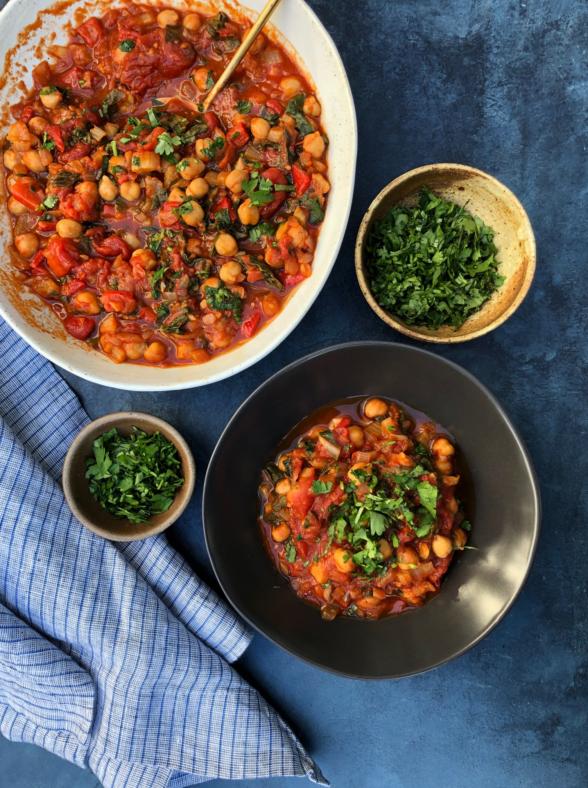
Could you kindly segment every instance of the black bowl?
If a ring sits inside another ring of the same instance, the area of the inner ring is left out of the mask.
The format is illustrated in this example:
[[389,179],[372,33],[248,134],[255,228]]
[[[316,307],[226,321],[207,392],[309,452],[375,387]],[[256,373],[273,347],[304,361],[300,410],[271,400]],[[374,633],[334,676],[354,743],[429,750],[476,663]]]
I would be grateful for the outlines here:
[[[217,578],[230,602],[250,624],[286,650],[325,669],[360,678],[396,678],[425,671],[454,658],[480,641],[505,615],[523,585],[531,565],[539,532],[540,500],[534,473],[521,439],[492,395],[470,374],[458,366],[428,352],[400,344],[365,342],[341,345],[310,355],[288,366],[265,382],[245,401],[228,424],[212,456],[204,484],[203,517],[207,547]],[[299,599],[269,559],[257,520],[260,470],[273,457],[282,438],[305,416],[336,400],[357,395],[378,395],[406,403],[437,421],[455,436],[474,496],[466,499],[466,511],[473,523],[470,543],[478,549],[464,551],[454,559],[439,593],[423,607],[373,622],[350,618],[323,621],[317,608]]]

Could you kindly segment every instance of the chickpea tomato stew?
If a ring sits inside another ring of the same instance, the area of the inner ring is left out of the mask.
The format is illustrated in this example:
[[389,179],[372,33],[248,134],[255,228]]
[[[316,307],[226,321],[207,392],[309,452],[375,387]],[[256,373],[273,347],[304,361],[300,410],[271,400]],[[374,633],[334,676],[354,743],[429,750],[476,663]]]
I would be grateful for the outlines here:
[[[33,70],[34,89],[11,109],[16,120],[7,133],[3,157],[15,248],[13,258],[25,284],[51,306],[72,336],[98,347],[115,363],[128,361],[164,365],[204,362],[233,345],[248,339],[279,311],[290,290],[312,273],[313,256],[329,190],[320,102],[285,50],[261,35],[235,75],[208,112],[200,112],[200,102],[221,73],[248,28],[221,13],[211,16],[131,4],[85,21],[70,33],[67,46],[50,46],[45,60]],[[175,97],[163,103],[157,97]]]
[[455,493],[460,478],[455,469],[455,448],[447,434],[430,420],[394,402],[373,398],[351,401],[324,410],[307,419],[278,458],[264,469],[260,490],[262,531],[272,558],[298,596],[320,607],[323,619],[330,620],[341,614],[375,619],[421,605],[438,590],[455,552],[465,548],[470,528]]

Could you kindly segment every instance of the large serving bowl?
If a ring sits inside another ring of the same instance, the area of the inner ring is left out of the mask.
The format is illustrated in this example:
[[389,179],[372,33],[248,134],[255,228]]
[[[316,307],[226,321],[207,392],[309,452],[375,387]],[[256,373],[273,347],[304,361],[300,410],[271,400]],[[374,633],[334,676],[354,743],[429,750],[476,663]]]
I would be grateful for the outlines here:
[[[497,401],[473,376],[454,364],[425,351],[398,344],[367,342],[337,346],[307,357],[283,369],[254,392],[233,417],[219,441],[209,465],[204,487],[203,516],[209,556],[224,592],[240,614],[267,637],[294,654],[331,671],[364,678],[394,678],[425,671],[459,655],[478,642],[503,618],[523,585],[533,558],[539,528],[540,502],[534,474],[523,444]],[[406,403],[440,423],[454,436],[468,483],[463,492],[466,513],[473,525],[469,545],[476,547],[456,555],[438,595],[421,608],[374,622],[350,618],[322,621],[318,608],[299,599],[267,554],[257,519],[259,508],[257,491],[261,468],[273,458],[282,439],[302,419],[323,406],[343,398],[362,395],[381,396]]]
[[[16,288],[8,250],[11,241],[7,214],[4,206],[0,207],[0,245],[4,250],[0,262],[0,313],[25,340],[51,361],[68,371],[95,382],[118,388],[140,390],[169,390],[193,387],[211,383],[233,375],[258,361],[282,342],[304,316],[322,289],[332,268],[342,241],[348,219],[353,191],[357,148],[357,132],[354,105],[346,73],[334,43],[314,13],[303,0],[289,0],[280,5],[272,19],[278,38],[297,53],[297,59],[316,87],[323,109],[323,122],[329,138],[329,173],[332,189],[314,260],[312,276],[297,287],[278,316],[252,339],[203,365],[194,365],[163,369],[131,364],[115,365],[104,356],[66,335],[59,320],[39,299]],[[65,25],[74,20],[75,12],[83,8],[88,15],[102,13],[106,8],[117,4],[99,0],[75,0],[64,9],[42,15],[40,25],[19,36],[26,26],[34,23],[39,13],[52,7],[54,0],[10,0],[0,14],[0,60],[10,52],[5,84],[0,85],[0,96],[4,110],[0,133],[4,135],[11,120],[6,108],[16,100],[18,82],[22,80],[30,86],[30,72],[39,59],[34,49],[41,43],[63,42],[66,38]],[[225,0],[212,7],[224,7],[228,12],[237,7],[244,13],[260,11],[266,0],[246,0],[244,7]],[[192,3],[187,0],[165,0],[165,6],[211,8],[208,3]]]

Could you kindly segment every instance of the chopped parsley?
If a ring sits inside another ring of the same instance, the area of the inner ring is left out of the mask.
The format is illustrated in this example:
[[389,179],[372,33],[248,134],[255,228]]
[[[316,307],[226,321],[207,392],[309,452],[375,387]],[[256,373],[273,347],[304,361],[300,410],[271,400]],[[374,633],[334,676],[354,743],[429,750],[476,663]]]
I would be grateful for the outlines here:
[[243,303],[239,296],[223,285],[216,287],[207,286],[205,289],[205,297],[208,307],[213,310],[226,311],[232,312],[237,322],[241,322],[242,317]]
[[296,559],[297,555],[296,550],[294,544],[289,540],[285,546],[285,554],[286,560],[290,563],[294,563]]
[[249,240],[254,243],[258,242],[262,237],[267,236],[273,236],[277,230],[273,224],[266,222],[262,222],[254,227],[249,231]]
[[90,491],[101,507],[114,516],[138,524],[147,522],[152,516],[165,512],[170,508],[177,492],[184,483],[181,460],[176,446],[159,432],[150,435],[135,427],[128,436],[123,435],[115,428],[105,433],[95,440],[92,448],[93,454],[87,461],[86,474]]
[[325,213],[317,198],[312,198],[304,194],[300,201],[302,206],[309,210],[309,221],[313,224],[318,224],[324,220]]
[[109,92],[105,97],[98,111],[99,115],[107,120],[116,108],[120,100],[124,97],[124,93],[120,90],[114,89]]
[[38,210],[42,212],[45,210],[53,210],[58,206],[59,202],[59,198],[55,195],[47,195],[41,204],[39,205]]
[[239,99],[236,104],[236,109],[239,114],[250,114],[252,108],[252,104],[250,100],[244,99]]
[[132,39],[123,39],[119,44],[119,49],[126,53],[130,52],[136,47],[136,42]]
[[223,149],[225,145],[225,141],[223,137],[218,136],[207,146],[202,149],[203,152],[207,158],[211,159],[215,158],[217,152],[219,152]]
[[244,180],[242,184],[244,192],[251,201],[252,205],[257,206],[266,205],[270,203],[274,200],[274,185],[272,181],[266,178],[260,176],[260,172],[256,171],[251,174],[249,179]]
[[181,138],[176,135],[172,135],[168,132],[162,132],[157,139],[157,143],[155,148],[155,152],[165,157],[173,156],[176,147],[180,146],[182,142]]
[[50,138],[48,134],[44,131],[42,135],[41,143],[41,147],[42,147],[50,151],[55,149],[55,145],[54,141]]
[[444,325],[457,329],[473,314],[480,309],[505,280],[498,272],[497,249],[494,243],[494,231],[479,218],[472,215],[459,205],[445,200],[424,187],[415,206],[394,206],[384,218],[374,223],[367,240],[366,271],[371,291],[380,306],[409,325],[424,326],[434,330]]
[[289,100],[285,112],[293,118],[297,129],[301,136],[305,136],[314,132],[315,130],[314,126],[309,122],[303,112],[303,108],[305,97],[302,93]]
[[332,482],[324,482],[319,480],[315,480],[312,484],[311,489],[314,494],[326,494],[331,491],[333,486]]

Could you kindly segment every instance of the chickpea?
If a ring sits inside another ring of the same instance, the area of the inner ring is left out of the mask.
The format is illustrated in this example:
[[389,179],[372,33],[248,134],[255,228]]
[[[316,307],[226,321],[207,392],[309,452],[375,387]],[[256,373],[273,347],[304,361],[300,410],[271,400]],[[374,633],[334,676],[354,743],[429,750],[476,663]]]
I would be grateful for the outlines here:
[[322,174],[318,173],[312,173],[312,188],[316,195],[323,195],[329,192],[331,187],[329,181]]
[[40,98],[42,105],[48,109],[54,109],[58,107],[61,103],[63,98],[62,93],[57,89],[53,89],[53,91],[46,93],[40,93]]
[[14,170],[21,162],[21,158],[17,152],[11,149],[9,149],[4,152],[3,160],[5,168],[9,170]]
[[291,531],[289,527],[286,523],[282,523],[272,528],[272,538],[275,542],[282,543],[288,539],[290,535]]
[[229,261],[222,265],[219,272],[220,279],[226,284],[232,285],[240,282],[244,280],[244,276],[242,272],[241,265],[235,261]]
[[11,214],[17,216],[23,215],[28,211],[27,207],[13,197],[8,198],[8,209]]
[[380,539],[378,543],[379,550],[381,555],[384,560],[388,560],[392,555],[393,551],[391,546],[389,542],[384,539]]
[[215,244],[216,252],[221,256],[234,256],[238,250],[238,246],[237,242],[233,236],[227,233],[220,233],[216,239]]
[[117,197],[118,193],[118,188],[116,184],[107,176],[103,175],[99,183],[98,191],[101,198],[106,201],[112,201]]
[[432,448],[432,452],[434,456],[436,468],[443,474],[450,474],[453,468],[452,458],[455,453],[455,449],[451,443],[444,437],[439,437],[433,443]]
[[312,575],[316,582],[322,585],[328,580],[328,574],[324,564],[320,563],[313,563],[310,569],[310,574]]
[[294,76],[286,76],[281,79],[280,84],[280,88],[284,97],[289,99],[301,92],[303,88],[302,84],[298,78]]
[[194,227],[202,223],[204,219],[204,210],[198,202],[193,200],[183,203],[182,208],[185,206],[190,206],[189,210],[181,214],[181,220],[188,225]]
[[114,137],[118,131],[118,125],[111,122],[104,123],[104,130],[109,138]]
[[248,173],[244,170],[235,168],[225,176],[225,186],[235,195],[242,193],[244,180],[246,180]]
[[313,117],[319,117],[321,113],[321,106],[318,100],[313,96],[308,96],[305,100],[303,106],[303,110],[305,115]]
[[83,228],[79,222],[69,219],[60,219],[56,225],[56,230],[59,236],[63,238],[77,238],[81,236]]
[[352,573],[355,567],[351,554],[344,548],[336,548],[333,554],[334,561],[338,570],[344,573]]
[[39,142],[38,138],[30,132],[26,124],[22,121],[16,121],[10,128],[7,135],[7,140],[15,151],[20,152],[28,151]]
[[205,174],[205,179],[209,185],[209,186],[213,188],[217,186],[218,180],[218,173],[214,172],[215,171],[210,171]]
[[203,161],[209,161],[210,157],[208,154],[208,152],[213,143],[212,139],[208,137],[202,139],[198,139],[195,144],[195,150],[197,157]]
[[133,153],[131,159],[131,170],[136,173],[143,174],[147,174],[153,171],[159,171],[161,168],[161,160],[159,154],[151,151],[144,151],[137,153]]
[[171,202],[183,202],[186,197],[185,191],[176,186],[169,191],[168,200]]
[[364,441],[364,433],[361,427],[354,425],[349,428],[349,438],[352,444],[357,448],[363,447]]
[[305,136],[303,140],[303,150],[308,153],[314,158],[319,159],[325,153],[325,143],[320,131],[316,131]]
[[424,542],[419,542],[418,547],[418,552],[421,559],[426,560],[430,557],[430,547],[428,543]]
[[166,9],[157,14],[157,23],[159,27],[164,28],[168,26],[174,26],[178,24],[179,20],[179,14],[174,10],[170,9]]
[[199,199],[205,196],[208,192],[210,188],[208,182],[203,178],[199,177],[192,180],[187,187],[186,192],[189,196]]
[[226,178],[228,173],[225,171],[220,171],[217,175],[216,186],[220,188],[224,187],[226,183]]
[[276,483],[275,488],[275,492],[279,495],[286,495],[291,488],[291,484],[289,478],[282,478]]
[[259,222],[260,216],[260,212],[258,207],[253,205],[250,199],[248,198],[238,207],[238,215],[242,224],[247,225],[255,225]]
[[285,131],[283,127],[279,126],[275,126],[270,129],[268,133],[268,141],[275,143],[280,143],[284,135]]
[[267,120],[261,117],[255,117],[251,119],[251,130],[253,137],[257,140],[263,140],[267,139],[271,126]]
[[120,185],[120,194],[122,198],[126,201],[131,202],[138,200],[141,194],[141,187],[137,182],[133,181],[126,181]]
[[192,78],[196,86],[200,92],[204,92],[211,87],[214,82],[213,73],[207,68],[201,67],[192,72]]
[[374,398],[367,401],[364,406],[364,414],[366,418],[371,419],[379,418],[388,414],[388,404],[383,400],[376,398]]
[[467,535],[465,531],[461,528],[457,528],[453,534],[454,540],[455,548],[459,550],[463,550],[467,542]]
[[144,342],[136,341],[134,342],[128,342],[124,344],[124,349],[126,353],[128,359],[133,360],[137,360],[143,358],[145,352],[147,348],[146,344]]
[[432,546],[433,551],[438,558],[445,558],[452,552],[453,546],[451,539],[449,537],[438,534],[433,537]]
[[418,564],[419,561],[417,553],[414,548],[404,545],[400,545],[397,549],[398,562],[401,568],[410,568],[411,565]]
[[15,246],[19,254],[26,258],[30,258],[38,251],[39,245],[39,241],[38,237],[35,233],[30,232],[15,236]]
[[136,250],[140,248],[141,242],[137,235],[129,232],[125,232],[122,236],[124,241],[133,249]]
[[149,344],[144,353],[144,359],[149,363],[155,364],[164,361],[167,355],[167,350],[164,344],[159,341],[154,341]]
[[37,135],[41,135],[46,129],[49,124],[47,120],[40,116],[34,116],[28,121],[28,126],[31,132]]
[[131,264],[136,265],[140,265],[144,270],[149,271],[154,269],[158,264],[156,256],[150,249],[144,248],[138,248],[133,251],[130,260]]
[[188,13],[183,19],[183,26],[188,30],[193,31],[197,31],[201,25],[201,21],[200,16],[196,13]]
[[90,315],[98,315],[101,311],[101,307],[95,294],[89,291],[80,291],[73,296],[72,301],[75,310]]
[[302,206],[298,206],[293,212],[293,216],[302,226],[306,226],[309,217],[309,213],[307,209],[303,208]]
[[268,293],[263,297],[262,302],[262,306],[264,314],[268,317],[272,317],[276,315],[280,310],[281,306],[279,298],[273,293]]
[[201,175],[205,168],[204,162],[194,157],[188,157],[181,160],[176,166],[177,171],[183,179],[190,181]]
[[95,204],[98,198],[98,188],[97,184],[93,181],[83,181],[77,185],[75,189],[78,194],[84,197],[86,201],[92,204]]

